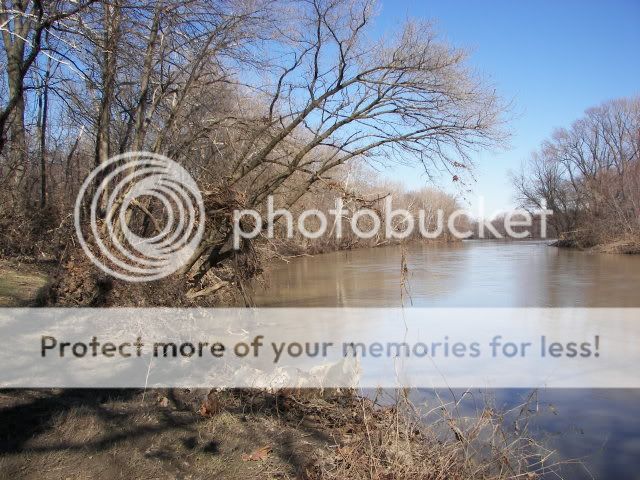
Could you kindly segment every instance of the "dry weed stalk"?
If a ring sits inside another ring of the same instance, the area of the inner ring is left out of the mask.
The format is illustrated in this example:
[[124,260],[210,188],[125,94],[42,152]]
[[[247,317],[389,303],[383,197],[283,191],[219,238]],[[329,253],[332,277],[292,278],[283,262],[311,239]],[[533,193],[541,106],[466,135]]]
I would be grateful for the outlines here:
[[[484,479],[536,479],[548,474],[559,475],[559,466],[569,462],[560,462],[555,452],[544,447],[529,435],[528,426],[531,415],[537,411],[537,405],[532,409],[533,395],[523,404],[501,414],[487,404],[477,416],[463,417],[458,410],[461,398],[450,403],[438,399],[437,405],[429,410],[414,405],[409,398],[409,390],[398,390],[393,393],[392,402],[379,402],[386,392],[379,392],[374,400],[356,395],[352,397],[348,406],[353,416],[345,423],[340,421],[340,412],[344,411],[345,401],[315,403],[310,400],[296,404],[302,409],[314,408],[322,412],[321,416],[334,424],[326,425],[336,443],[331,457],[313,468],[308,477],[315,479],[432,479],[453,480]],[[513,429],[507,428],[505,419],[516,413]],[[437,418],[429,422],[435,413]]]

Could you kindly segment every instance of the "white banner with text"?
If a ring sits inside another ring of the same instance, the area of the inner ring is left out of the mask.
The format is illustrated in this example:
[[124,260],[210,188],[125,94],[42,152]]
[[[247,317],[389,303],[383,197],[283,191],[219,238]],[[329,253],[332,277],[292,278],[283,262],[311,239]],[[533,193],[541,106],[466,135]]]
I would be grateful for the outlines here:
[[448,388],[640,388],[640,309],[504,308],[385,308],[379,309],[355,308],[155,309],[0,309],[0,387],[121,388],[189,387],[314,388],[352,387],[357,388],[395,387]]

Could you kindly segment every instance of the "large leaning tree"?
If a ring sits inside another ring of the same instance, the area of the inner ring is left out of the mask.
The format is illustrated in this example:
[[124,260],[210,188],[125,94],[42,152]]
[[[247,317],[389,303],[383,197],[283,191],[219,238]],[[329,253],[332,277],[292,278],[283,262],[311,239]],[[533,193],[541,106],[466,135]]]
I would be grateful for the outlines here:
[[[279,207],[289,208],[317,184],[328,178],[334,169],[355,159],[371,162],[398,162],[423,166],[426,172],[444,168],[457,175],[471,166],[470,151],[494,146],[503,139],[501,117],[504,107],[491,88],[471,71],[466,63],[467,54],[438,40],[430,23],[408,22],[390,38],[373,39],[371,35],[374,7],[372,2],[310,0],[301,3],[292,16],[293,22],[284,24],[275,37],[261,45],[265,52],[259,65],[261,70],[238,76],[244,83],[236,95],[246,92],[250,101],[239,102],[240,119],[227,119],[231,134],[215,131],[224,185],[242,193],[246,207],[259,209],[271,194],[278,199]],[[199,281],[222,260],[233,255],[229,248],[230,228],[216,225],[182,271]]]

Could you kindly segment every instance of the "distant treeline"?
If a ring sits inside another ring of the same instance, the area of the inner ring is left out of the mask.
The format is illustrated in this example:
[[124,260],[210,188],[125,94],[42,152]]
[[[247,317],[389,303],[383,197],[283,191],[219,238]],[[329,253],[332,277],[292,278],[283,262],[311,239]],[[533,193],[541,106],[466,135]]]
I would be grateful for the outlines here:
[[[526,215],[515,212],[511,215],[512,226],[510,226],[511,232],[507,231],[505,224],[505,214],[498,215],[489,221],[485,222],[485,226],[482,229],[478,220],[470,220],[470,227],[473,234],[471,239],[505,239],[509,240],[520,239],[556,239],[558,234],[555,228],[555,224],[551,221],[552,215],[547,215],[544,221],[547,225],[543,225],[543,220],[539,213],[534,212]],[[486,223],[491,224],[490,228]],[[518,225],[519,221],[522,225]]]
[[558,234],[560,245],[582,248],[598,247],[615,252],[640,253],[640,96],[610,101],[586,111],[585,116],[573,123],[570,127],[556,130],[526,162],[519,173],[513,175],[513,181],[522,204],[525,208],[536,209],[541,207],[543,202],[555,213],[549,221]]

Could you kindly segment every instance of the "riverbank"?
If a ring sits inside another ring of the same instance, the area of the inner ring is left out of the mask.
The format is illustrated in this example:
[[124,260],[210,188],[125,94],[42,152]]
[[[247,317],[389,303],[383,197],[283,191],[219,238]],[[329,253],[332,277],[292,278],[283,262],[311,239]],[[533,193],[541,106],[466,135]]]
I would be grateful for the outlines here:
[[[274,478],[330,479],[359,478],[387,479],[440,478],[456,479],[481,478],[506,479],[521,474],[532,478],[555,467],[540,461],[547,452],[521,431],[505,431],[500,412],[488,407],[472,417],[460,417],[453,404],[413,405],[404,392],[398,391],[381,396],[380,392],[344,392],[308,390],[270,392],[250,390],[209,391],[184,389],[162,390],[74,390],[70,389],[18,390],[0,390],[0,478],[177,478],[192,479],[217,477],[233,480]],[[0,273],[10,306],[24,305],[39,287],[46,283],[46,272],[31,265],[25,273],[18,264],[2,262]],[[438,412],[435,420],[425,421],[427,411]]]
[[561,248],[573,249],[595,253],[617,254],[630,255],[640,255],[640,239],[632,236],[600,244],[596,245],[587,245],[573,238],[565,238],[559,239],[549,245],[551,246]]
[[507,434],[502,428],[500,416],[486,408],[477,419],[455,418],[443,404],[441,420],[433,425],[422,424],[420,411],[401,396],[391,405],[384,406],[373,399],[347,393],[321,395],[315,391],[267,393],[263,391],[241,390],[210,393],[203,402],[203,392],[180,389],[167,391],[117,390],[25,390],[0,392],[0,478],[76,479],[87,478],[222,478],[232,480],[277,478],[324,479],[366,478],[373,479],[480,479],[533,478],[556,467],[542,457],[547,454],[524,435]]

